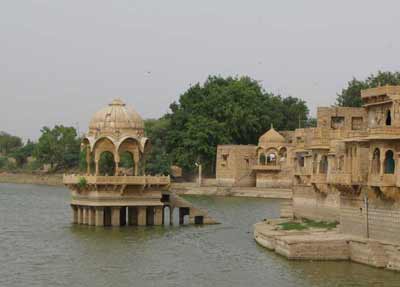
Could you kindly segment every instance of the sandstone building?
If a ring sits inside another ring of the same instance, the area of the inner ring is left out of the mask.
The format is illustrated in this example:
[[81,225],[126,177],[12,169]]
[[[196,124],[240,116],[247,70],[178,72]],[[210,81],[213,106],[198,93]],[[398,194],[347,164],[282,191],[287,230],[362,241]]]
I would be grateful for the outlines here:
[[[390,242],[400,242],[400,195],[399,159],[400,155],[400,86],[384,86],[362,91],[363,108],[336,107],[318,108],[317,115],[317,128],[298,129],[293,132],[278,133],[273,128],[261,137],[257,147],[223,146],[218,147],[217,158],[217,183],[236,184],[240,169],[241,182],[262,190],[274,190],[291,187],[293,194],[293,210],[295,216],[300,217],[340,221],[341,230],[345,233]],[[236,156],[237,150],[241,150],[240,157]]]

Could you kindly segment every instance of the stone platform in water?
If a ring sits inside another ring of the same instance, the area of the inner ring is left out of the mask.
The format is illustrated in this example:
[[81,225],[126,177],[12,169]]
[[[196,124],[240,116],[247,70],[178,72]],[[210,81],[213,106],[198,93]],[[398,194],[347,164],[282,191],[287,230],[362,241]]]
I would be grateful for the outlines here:
[[264,247],[290,259],[295,260],[349,260],[381,268],[385,268],[400,271],[400,245],[357,237],[349,235],[342,234],[336,229],[331,230],[323,229],[293,230],[284,230],[279,227],[279,224],[289,221],[286,219],[278,219],[276,220],[268,220],[254,225],[254,237],[257,243]]

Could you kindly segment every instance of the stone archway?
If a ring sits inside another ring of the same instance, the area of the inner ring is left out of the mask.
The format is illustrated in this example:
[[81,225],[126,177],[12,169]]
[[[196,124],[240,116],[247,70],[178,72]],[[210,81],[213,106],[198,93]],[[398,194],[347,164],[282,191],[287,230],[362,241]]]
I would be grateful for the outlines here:
[[119,159],[120,159],[118,171],[118,175],[122,175],[133,176],[135,172],[135,165],[134,158],[133,154],[129,151],[123,151],[123,152],[119,154]]
[[113,153],[112,153],[108,151],[105,151],[101,153],[100,156],[98,163],[98,174],[102,176],[114,176],[116,171],[116,166],[114,157]]

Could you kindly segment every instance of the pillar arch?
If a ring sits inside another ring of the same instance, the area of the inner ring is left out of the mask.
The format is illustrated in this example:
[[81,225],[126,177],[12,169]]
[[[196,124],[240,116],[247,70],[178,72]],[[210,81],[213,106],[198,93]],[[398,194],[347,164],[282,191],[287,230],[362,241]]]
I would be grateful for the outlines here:
[[110,176],[114,176],[117,168],[117,166],[114,155],[112,152],[108,151],[104,151],[99,155],[99,159],[96,163],[96,170],[97,175],[102,175],[102,176],[106,175]]
[[126,150],[119,153],[120,162],[119,167],[119,171],[118,175],[124,175],[133,176],[135,172],[135,167],[134,156],[132,152]]

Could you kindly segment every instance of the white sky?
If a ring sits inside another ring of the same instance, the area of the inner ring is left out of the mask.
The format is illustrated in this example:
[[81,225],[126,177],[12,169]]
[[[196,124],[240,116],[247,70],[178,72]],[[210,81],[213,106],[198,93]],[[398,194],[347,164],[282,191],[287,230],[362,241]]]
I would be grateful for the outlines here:
[[23,137],[37,139],[42,126],[60,124],[79,126],[84,132],[92,114],[116,97],[120,97],[133,106],[145,118],[156,118],[167,112],[170,103],[178,98],[191,84],[204,81],[209,74],[232,75],[248,75],[261,82],[267,91],[304,98],[314,114],[317,106],[334,104],[336,95],[352,77],[363,78],[380,70],[400,70],[400,1],[342,0],[329,1],[315,0],[240,0],[146,0],[142,1],[126,0],[0,0],[0,129]]

